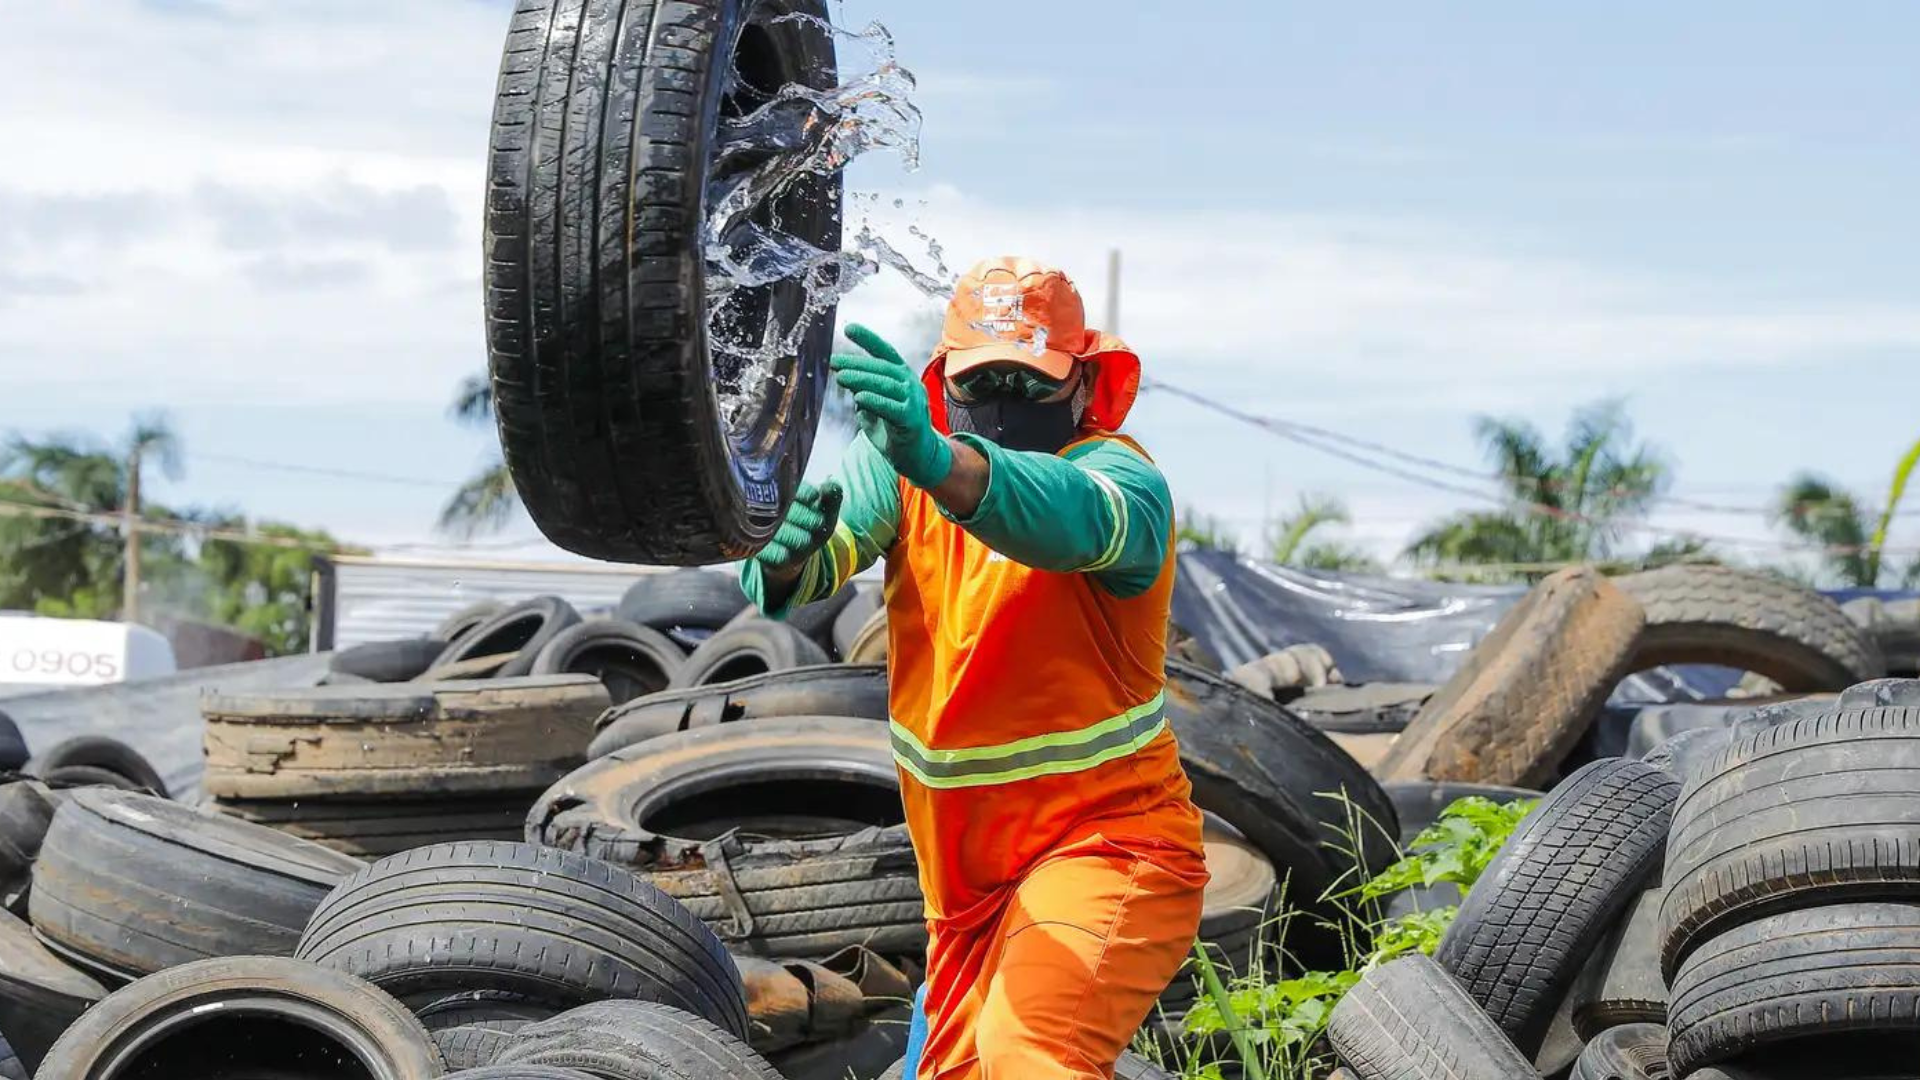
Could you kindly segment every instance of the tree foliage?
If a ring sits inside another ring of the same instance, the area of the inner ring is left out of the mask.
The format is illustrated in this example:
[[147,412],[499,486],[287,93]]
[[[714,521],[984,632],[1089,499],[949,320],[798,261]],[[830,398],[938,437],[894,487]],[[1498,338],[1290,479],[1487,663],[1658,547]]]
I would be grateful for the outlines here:
[[1349,525],[1351,520],[1343,501],[1330,495],[1302,494],[1295,510],[1277,520],[1271,528],[1270,557],[1274,563],[1306,569],[1337,572],[1378,573],[1382,569],[1379,563],[1359,548],[1335,541],[1310,542],[1314,533],[1325,528]]

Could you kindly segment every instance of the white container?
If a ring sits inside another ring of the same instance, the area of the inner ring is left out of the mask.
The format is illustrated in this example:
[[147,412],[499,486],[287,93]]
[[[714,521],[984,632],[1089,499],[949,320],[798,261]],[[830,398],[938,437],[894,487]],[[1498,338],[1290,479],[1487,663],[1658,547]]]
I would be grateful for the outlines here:
[[28,689],[111,684],[173,674],[177,669],[172,647],[163,635],[147,627],[125,623],[42,617],[26,614],[0,614],[0,692],[16,694]]

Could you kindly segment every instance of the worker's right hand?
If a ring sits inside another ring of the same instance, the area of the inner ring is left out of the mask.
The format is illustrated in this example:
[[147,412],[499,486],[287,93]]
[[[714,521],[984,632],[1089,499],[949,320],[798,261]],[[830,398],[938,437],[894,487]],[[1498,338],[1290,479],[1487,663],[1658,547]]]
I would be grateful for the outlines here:
[[952,468],[952,451],[945,439],[933,426],[925,388],[914,371],[891,345],[867,328],[856,324],[847,326],[846,336],[869,355],[834,354],[830,362],[837,383],[853,397],[859,430],[905,480],[924,491],[945,481]]
[[784,519],[771,540],[753,556],[767,574],[777,579],[788,579],[798,576],[809,558],[829,540],[835,531],[844,491],[836,481],[828,480],[818,485],[802,483]]

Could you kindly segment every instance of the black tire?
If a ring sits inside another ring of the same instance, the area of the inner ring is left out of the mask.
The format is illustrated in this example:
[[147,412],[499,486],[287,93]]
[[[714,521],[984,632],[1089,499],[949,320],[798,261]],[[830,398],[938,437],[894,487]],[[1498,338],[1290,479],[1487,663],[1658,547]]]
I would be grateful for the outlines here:
[[1571,993],[1570,1022],[1581,1038],[1592,1039],[1608,1028],[1633,1024],[1666,1024],[1668,992],[1659,967],[1659,912],[1666,890],[1657,884],[1636,897],[1605,946],[1595,954]]
[[604,1080],[589,1073],[574,1069],[539,1065],[496,1065],[470,1069],[448,1074],[445,1080]]
[[607,1001],[584,1006],[519,1031],[516,1043],[501,1055],[502,1065],[537,1064],[580,1069],[604,1080],[780,1080],[780,1075],[740,1038],[701,1018],[662,1004],[628,1001]]
[[438,669],[477,658],[511,653],[513,657],[494,673],[495,678],[529,675],[542,648],[562,632],[581,621],[581,616],[570,604],[557,596],[542,596],[507,608],[492,616],[454,642],[447,644],[431,663],[428,670]]
[[339,798],[470,796],[539,790],[582,761],[593,723],[609,702],[604,686],[587,676],[569,675],[493,680],[313,688],[203,697],[207,765],[203,787],[215,798],[253,800]]
[[1885,674],[1885,663],[1872,639],[1829,598],[1776,575],[1719,566],[1676,565],[1617,578],[1620,587],[1637,599],[1646,611],[1646,628],[1633,662],[1634,671],[1669,664],[1713,664],[1754,672],[1769,678],[1791,693],[1836,690]]
[[0,712],[0,771],[10,772],[18,771],[25,768],[30,757],[27,746],[14,721],[4,712]]
[[1414,952],[1367,972],[1333,1009],[1327,1035],[1342,1062],[1362,1080],[1538,1080],[1532,1066],[1454,980],[1428,956]]
[[1730,743],[1689,778],[1675,810],[1664,877],[1668,890],[1662,913],[1662,969],[1670,981],[1691,949],[1733,926],[1775,910],[1920,895],[1920,707],[1833,708],[1808,714],[1787,711],[1779,722],[1739,729]]
[[37,1067],[47,1051],[71,1023],[106,995],[108,991],[98,982],[71,967],[41,945],[25,922],[0,912],[0,1030],[27,1067]]
[[[739,289],[724,302],[708,290],[705,242],[709,203],[770,155],[735,153],[720,159],[723,123],[746,116],[789,82],[830,89],[836,81],[832,38],[820,0],[662,0],[644,19],[610,6],[523,2],[510,25],[495,104],[486,219],[488,347],[499,433],[515,486],[537,525],[555,544],[589,557],[624,563],[692,565],[745,557],[771,537],[804,472],[825,392],[834,310],[809,311],[805,281]],[[778,189],[752,216],[828,253],[840,250],[840,179],[802,174]],[[753,382],[774,391],[730,421],[718,388],[750,376],[743,355],[724,346],[709,321],[738,322],[729,338],[758,340],[769,321],[783,338],[803,314],[815,317],[786,358],[750,372]]]
[[821,647],[796,628],[777,621],[755,618],[720,631],[693,651],[674,677],[672,685],[675,689],[724,683],[757,675],[829,663],[829,658]]
[[797,608],[788,613],[784,621],[813,641],[832,659],[839,657],[833,630],[839,615],[852,604],[857,594],[857,587],[850,581],[829,597]]
[[431,1033],[465,1027],[514,1031],[529,1024],[549,1019],[563,1011],[552,1006],[530,1001],[520,994],[503,991],[481,990],[453,994],[414,1004],[413,1011]]
[[901,804],[887,726],[868,720],[828,717],[785,717],[702,727],[643,741],[600,758],[556,784],[528,814],[527,839],[634,867],[745,951],[774,956],[816,957],[850,945],[865,945],[887,956],[919,952],[926,943],[922,895]]
[[278,1076],[314,1079],[346,1072],[316,1072],[315,1062],[357,1063],[352,1073],[376,1080],[432,1080],[443,1075],[443,1063],[427,1032],[398,1001],[357,979],[288,959],[252,956],[199,961],[146,978],[109,996],[81,1017],[52,1049],[39,1071],[45,1077],[126,1080],[137,1077]]
[[0,785],[0,908],[22,915],[30,886],[32,868],[56,809],[50,790],[42,783],[25,779],[16,779]]
[[525,795],[510,792],[503,795],[415,799],[383,798],[364,800],[317,799],[280,801],[252,800],[220,800],[214,805],[220,812],[286,833],[358,858],[373,859],[433,844],[465,840],[518,840],[524,832]]
[[885,665],[827,664],[764,674],[730,682],[666,692],[607,710],[596,724],[597,732],[588,750],[588,758],[597,758],[643,740],[678,731],[736,721],[807,715],[841,716],[883,721],[888,718],[888,679]]
[[449,1070],[475,1069],[495,1064],[503,1053],[518,1043],[520,1024],[509,1028],[475,1025],[448,1028],[432,1032],[432,1038],[442,1055]]
[[335,675],[344,674],[359,677],[375,683],[398,683],[414,679],[432,667],[447,648],[447,642],[435,638],[418,638],[365,643],[335,652],[329,657],[329,672]]
[[[1221,677],[1186,664],[1168,662],[1167,718],[1177,738],[1196,805],[1236,829],[1287,877],[1287,896],[1306,911],[1338,923],[1338,907],[1320,900],[1337,881],[1350,880],[1356,869],[1355,846],[1365,873],[1377,872],[1396,858],[1397,813],[1379,782],[1322,734],[1280,706]],[[1343,966],[1343,946],[1336,934],[1298,918],[1286,945],[1308,966]]]
[[[1206,947],[1212,964],[1238,975],[1251,970],[1261,945],[1261,930],[1273,913],[1279,882],[1279,871],[1258,850],[1209,815],[1204,840],[1209,880],[1205,888],[1198,943]],[[1163,1015],[1183,1015],[1198,995],[1197,974],[1189,962],[1160,995],[1158,1008]]]
[[32,1080],[26,1066],[4,1037],[0,1037],[0,1080]]
[[1772,1046],[1817,1037],[1911,1034],[1920,1024],[1920,904],[1864,903],[1815,907],[1765,916],[1715,936],[1690,953],[1674,976],[1669,1014],[1669,1056],[1677,1074],[1762,1051]]
[[1425,781],[1389,781],[1383,785],[1398,814],[1400,842],[1406,845],[1423,830],[1437,821],[1443,811],[1460,799],[1470,797],[1486,798],[1496,802],[1508,802],[1541,798],[1544,793],[1534,790],[1496,785]]
[[607,688],[611,703],[616,705],[665,690],[686,659],[686,653],[664,633],[633,623],[609,620],[591,620],[572,627],[553,638],[535,659],[533,675],[588,674],[600,680]]
[[1611,1028],[1600,1033],[1590,1040],[1574,1067],[1571,1080],[1674,1080],[1679,1075],[1670,1068],[1666,1054],[1667,1030],[1656,1024],[1630,1024]]
[[1470,890],[1434,956],[1525,1054],[1535,1054],[1570,986],[1634,898],[1659,869],[1679,782],[1671,775],[1638,762],[1606,758],[1582,767],[1560,785],[1522,822]]
[[1886,600],[1877,597],[1860,597],[1840,605],[1843,611],[1872,638],[1885,660],[1889,674],[1907,677],[1920,676],[1920,596]]
[[290,956],[308,916],[336,883],[362,866],[358,861],[262,827],[190,810],[165,800],[107,789],[87,789],[69,795],[56,814],[35,867],[30,909],[34,926],[44,936],[113,970],[142,975],[205,958],[237,955]]
[[890,645],[889,616],[884,606],[873,612],[856,633],[846,649],[842,650],[842,657],[845,662],[863,664],[886,663],[889,657]]
[[456,611],[440,622],[428,636],[447,645],[459,640],[505,608],[503,603],[491,599],[471,604]]
[[1533,787],[1544,784],[1589,728],[1617,683],[1628,672],[1645,620],[1639,604],[1589,567],[1574,567],[1546,577],[1509,610],[1395,740],[1375,771],[1387,780],[1437,779]]
[[686,637],[687,631],[714,632],[725,626],[749,606],[749,602],[735,577],[716,571],[693,569],[681,569],[644,575],[628,589],[616,607],[617,618],[667,633],[683,644],[700,639]]
[[341,883],[312,915],[297,956],[364,977],[404,998],[430,1000],[470,990],[500,990],[563,1009],[603,998],[646,998],[682,1006],[744,1036],[747,1020],[740,978],[719,940],[674,900],[622,868],[573,853],[520,844],[477,842],[423,848],[381,860]]
[[1697,770],[1701,768],[1726,746],[1732,736],[1728,729],[1695,728],[1677,733],[1659,742],[1641,758],[1644,763],[1667,772],[1684,782]]
[[846,660],[853,644],[861,629],[885,603],[883,590],[877,586],[849,585],[856,590],[853,597],[834,617],[831,633],[834,654],[837,659]]
[[163,780],[148,760],[125,743],[111,737],[88,735],[68,738],[31,762],[27,770],[53,786],[81,786],[101,783],[103,771],[120,781],[108,782],[108,786],[165,797],[169,795]]

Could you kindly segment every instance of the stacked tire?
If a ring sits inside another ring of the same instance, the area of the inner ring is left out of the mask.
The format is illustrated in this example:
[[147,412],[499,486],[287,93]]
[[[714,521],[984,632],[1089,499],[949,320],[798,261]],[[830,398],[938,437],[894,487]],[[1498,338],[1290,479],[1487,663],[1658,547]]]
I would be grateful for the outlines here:
[[588,676],[567,674],[466,682],[347,685],[253,694],[212,695],[205,699],[206,789],[222,812],[360,857],[378,857],[450,839],[517,839],[528,801],[583,760],[593,723],[610,701],[602,683]]

